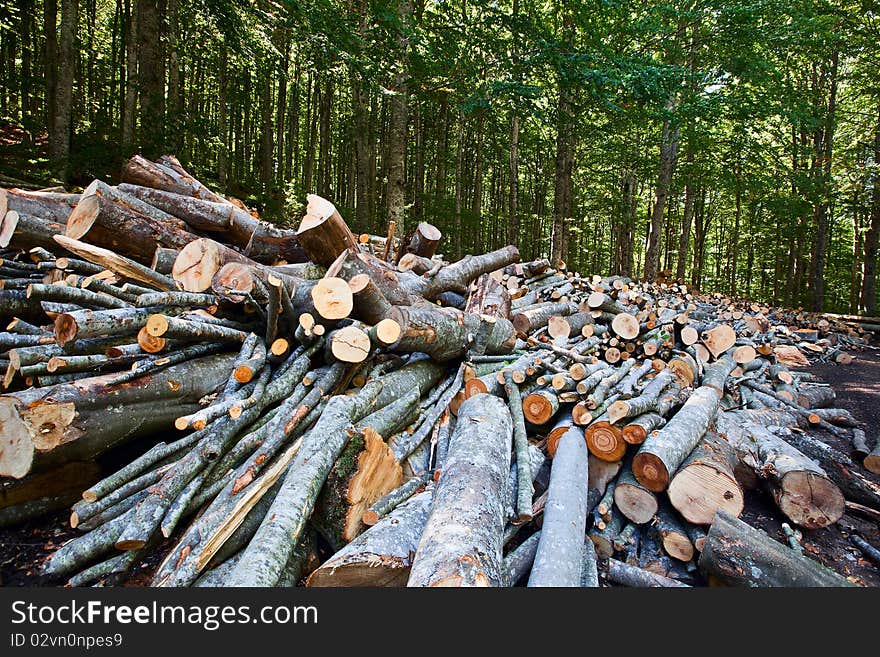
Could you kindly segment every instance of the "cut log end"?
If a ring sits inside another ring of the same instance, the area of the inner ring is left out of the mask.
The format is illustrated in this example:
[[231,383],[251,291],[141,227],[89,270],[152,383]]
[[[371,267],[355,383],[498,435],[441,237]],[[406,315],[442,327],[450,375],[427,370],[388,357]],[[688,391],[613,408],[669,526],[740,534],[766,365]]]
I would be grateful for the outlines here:
[[345,319],[353,311],[353,294],[348,282],[343,279],[334,277],[329,277],[320,280],[311,290],[311,296],[316,310],[324,319],[331,320]]
[[616,462],[623,458],[627,444],[622,438],[621,430],[606,421],[601,421],[593,423],[585,430],[585,436],[590,453],[602,460],[608,462]]
[[334,332],[331,339],[331,352],[336,359],[343,362],[354,363],[359,363],[364,361],[369,356],[371,345],[370,339],[368,334],[356,326],[347,326]]
[[681,470],[670,484],[668,494],[672,504],[686,520],[694,524],[705,525],[711,524],[718,510],[723,510],[735,516],[739,515],[744,507],[743,493],[736,481],[730,475],[703,463],[694,463]]
[[660,458],[653,454],[645,452],[640,452],[634,458],[632,466],[633,472],[638,482],[650,490],[656,492],[661,492],[665,490],[669,483],[670,474],[666,466]]
[[845,510],[845,500],[839,488],[828,479],[811,472],[801,471],[788,472],[783,478],[777,498],[780,509],[787,517],[800,526],[809,529],[814,529],[828,526],[841,518]]

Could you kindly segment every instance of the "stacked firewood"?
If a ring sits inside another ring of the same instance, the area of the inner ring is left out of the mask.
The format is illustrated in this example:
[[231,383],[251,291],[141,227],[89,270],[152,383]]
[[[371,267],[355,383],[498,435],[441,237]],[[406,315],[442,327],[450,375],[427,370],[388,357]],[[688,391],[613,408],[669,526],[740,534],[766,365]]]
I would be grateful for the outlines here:
[[[0,230],[5,395],[0,396],[0,522],[9,524],[73,501],[69,523],[82,533],[56,551],[44,566],[48,577],[76,585],[122,582],[151,554],[164,556],[152,579],[156,586],[399,585],[597,585],[599,577],[623,585],[685,585],[701,581],[699,572],[733,583],[758,583],[745,563],[772,569],[774,583],[839,584],[845,580],[739,520],[746,487],[764,486],[788,522],[810,530],[839,520],[847,503],[880,509],[880,487],[857,473],[850,458],[798,428],[814,426],[848,438],[868,468],[880,459],[852,415],[835,407],[833,390],[786,366],[785,351],[841,332],[836,320],[820,327],[821,335],[791,337],[801,327],[772,309],[694,294],[679,285],[640,284],[620,277],[585,277],[544,260],[521,264],[514,246],[448,263],[437,252],[441,233],[425,222],[404,238],[353,235],[332,202],[312,195],[297,230],[280,229],[260,221],[240,203],[212,193],[169,156],[154,162],[135,156],[117,187],[96,181],[80,193],[4,191]],[[108,475],[95,461],[112,447],[140,436],[153,436],[148,449]]]

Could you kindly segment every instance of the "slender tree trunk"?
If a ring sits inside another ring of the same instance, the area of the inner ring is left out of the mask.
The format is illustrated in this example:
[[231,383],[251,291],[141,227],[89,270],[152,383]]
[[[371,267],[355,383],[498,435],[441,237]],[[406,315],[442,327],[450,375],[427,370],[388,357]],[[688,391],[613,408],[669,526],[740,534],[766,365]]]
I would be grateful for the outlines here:
[[272,109],[273,87],[271,74],[267,71],[261,85],[262,106],[261,119],[260,179],[263,196],[267,202],[271,202],[272,186],[274,169],[273,164],[274,136],[274,129],[272,121]]
[[[680,130],[671,118],[664,121],[660,149],[660,163],[651,216],[648,241],[645,257],[644,277],[650,282],[657,278],[659,268],[661,240],[664,228],[664,214],[677,158]],[[675,113],[677,103],[676,98],[672,96],[667,103],[666,109],[669,114]]]
[[69,164],[72,124],[72,105],[74,74],[76,63],[76,39],[78,23],[78,0],[62,0],[61,19],[61,39],[58,56],[58,72],[55,92],[54,113],[52,117],[49,144],[50,160],[53,172],[60,179],[67,180],[69,173]]
[[510,125],[509,180],[507,243],[515,245],[519,245],[520,220],[518,212],[518,202],[519,156],[518,151],[520,122],[519,117],[515,112],[511,114]]
[[45,123],[52,132],[55,113],[57,78],[58,71],[57,66],[57,0],[44,0],[43,10],[44,14],[43,31],[45,36],[44,65],[44,73],[46,81],[45,109],[46,109]]
[[694,159],[693,149],[689,146],[686,157],[689,167],[689,171],[685,186],[685,196],[682,220],[682,224],[680,233],[676,273],[676,278],[681,281],[685,280],[690,239],[690,234],[693,215],[695,195],[694,185],[691,176],[691,171]]
[[183,116],[182,93],[179,54],[179,0],[167,0],[167,19],[168,69],[168,116],[170,129],[169,142],[170,147],[175,153],[179,152],[182,146],[181,132],[183,125]]
[[218,152],[218,168],[217,175],[221,190],[225,192],[227,187],[229,141],[227,133],[228,92],[228,51],[224,44],[220,48],[219,88],[218,129],[220,141]]
[[[861,308],[868,316],[876,316],[877,310],[877,301],[876,278],[878,254],[878,236],[880,236],[880,171],[875,170],[872,179],[872,189],[870,222],[864,238],[864,248],[861,299]],[[874,163],[880,162],[880,102],[877,106],[877,122],[875,127],[874,144]]]
[[158,4],[149,0],[137,0],[138,54],[138,70],[141,134],[141,147],[145,155],[152,159],[161,155],[164,148],[165,129],[163,60],[161,42],[161,24]]
[[393,83],[395,94],[391,101],[391,109],[388,154],[387,217],[389,221],[394,221],[399,230],[404,228],[405,189],[405,160],[407,141],[408,107],[408,35],[412,6],[409,0],[399,0],[398,7],[399,32],[397,42],[397,51],[396,70]]
[[829,76],[829,90],[824,124],[817,137],[817,171],[820,194],[820,198],[814,212],[816,228],[816,237],[812,258],[813,288],[812,309],[818,313],[823,309],[825,294],[825,281],[824,272],[828,239],[828,212],[831,193],[833,144],[836,120],[837,90],[837,76],[839,56],[836,48],[831,57]]

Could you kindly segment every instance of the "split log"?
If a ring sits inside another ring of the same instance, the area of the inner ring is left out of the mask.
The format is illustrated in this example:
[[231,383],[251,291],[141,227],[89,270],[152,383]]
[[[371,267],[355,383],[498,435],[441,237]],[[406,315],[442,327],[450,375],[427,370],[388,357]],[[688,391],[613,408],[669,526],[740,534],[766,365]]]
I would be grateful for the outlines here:
[[408,580],[413,559],[430,512],[434,489],[430,483],[426,490],[411,497],[331,557],[312,573],[307,580],[307,586],[314,587],[337,586],[356,587],[405,586]]
[[409,390],[399,399],[362,420],[330,472],[318,498],[312,518],[312,523],[334,550],[339,550],[365,529],[362,518],[367,509],[382,496],[398,487],[403,481],[402,469],[384,438],[397,432],[415,420],[418,410],[418,390]]
[[512,441],[512,422],[506,405],[494,396],[476,395],[462,404],[433,502],[431,512],[418,546],[407,586],[499,586],[504,585],[502,563],[502,538],[505,522],[505,499]]
[[551,476],[544,513],[541,535],[529,581],[529,587],[564,586],[580,586],[583,564],[583,547],[587,512],[588,474],[588,453],[582,431],[573,424],[559,440],[551,469]]
[[160,290],[176,290],[176,284],[173,280],[141,264],[117,254],[111,251],[76,240],[63,235],[54,235],[53,240],[69,251],[129,279],[150,285]]
[[467,298],[464,312],[473,314],[504,318],[510,318],[510,296],[506,289],[494,278],[487,274],[482,274],[473,284],[473,288]]
[[633,462],[633,472],[639,482],[650,490],[660,492],[666,489],[673,474],[701,439],[716,414],[722,394],[725,380],[735,365],[732,357],[724,357],[706,369],[701,386],[695,390],[682,407],[663,428],[652,433],[642,445]]
[[107,386],[117,374],[109,374],[45,388],[34,388],[0,397],[0,475],[19,478],[34,470],[69,461],[90,459],[122,441],[172,427],[175,418],[199,410],[199,400],[227,381],[233,358],[231,353],[180,364],[139,378],[122,386]]
[[719,511],[713,522],[702,550],[699,562],[701,570],[716,581],[735,586],[770,587],[837,587],[854,586],[849,581],[817,562],[772,539],[764,532],[754,528],[724,511]]
[[669,484],[668,492],[670,501],[677,511],[690,523],[706,525],[710,524],[718,510],[722,509],[738,517],[744,508],[744,495],[734,475],[737,459],[736,453],[728,442],[713,432],[708,432],[705,436],[684,461]]

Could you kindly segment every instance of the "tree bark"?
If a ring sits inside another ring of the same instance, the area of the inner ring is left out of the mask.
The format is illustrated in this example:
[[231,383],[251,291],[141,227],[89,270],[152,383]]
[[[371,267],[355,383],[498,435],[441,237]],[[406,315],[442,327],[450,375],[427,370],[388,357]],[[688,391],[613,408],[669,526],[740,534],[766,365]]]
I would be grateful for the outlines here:
[[703,547],[699,562],[700,569],[710,577],[723,583],[734,586],[769,587],[844,587],[853,585],[841,576],[813,560],[772,539],[765,533],[748,525],[723,511],[719,511],[713,522]]
[[572,425],[560,439],[553,459],[541,534],[528,585],[532,587],[580,587],[583,567],[583,550],[586,522],[589,484],[588,475],[588,454],[582,430]]
[[477,394],[462,404],[427,522],[416,552],[408,582],[411,587],[432,586],[500,586],[504,585],[502,562],[502,536],[506,519],[507,482],[512,442],[512,420],[506,405],[497,397]]

